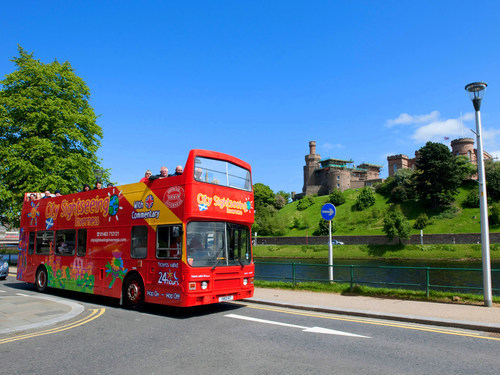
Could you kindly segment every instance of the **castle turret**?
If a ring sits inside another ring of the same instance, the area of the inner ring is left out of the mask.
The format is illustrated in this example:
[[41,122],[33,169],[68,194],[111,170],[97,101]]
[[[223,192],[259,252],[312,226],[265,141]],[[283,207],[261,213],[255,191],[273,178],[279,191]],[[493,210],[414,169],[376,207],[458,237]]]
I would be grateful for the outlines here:
[[319,163],[321,156],[316,154],[316,141],[310,141],[309,143],[310,151],[309,155],[306,155],[305,158],[306,165],[304,167],[304,178],[303,193],[306,193],[307,187],[309,185],[316,185],[316,181],[314,179],[314,170],[319,167]]

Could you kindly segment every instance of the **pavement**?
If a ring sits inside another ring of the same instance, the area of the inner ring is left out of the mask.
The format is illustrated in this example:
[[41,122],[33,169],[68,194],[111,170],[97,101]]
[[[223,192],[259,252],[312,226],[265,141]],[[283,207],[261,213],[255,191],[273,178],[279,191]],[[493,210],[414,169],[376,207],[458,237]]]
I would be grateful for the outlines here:
[[[254,297],[246,300],[248,302],[274,306],[345,315],[414,323],[500,333],[500,304],[489,307],[478,305],[471,305],[414,301],[358,296],[346,296],[328,293],[261,288],[255,288]],[[71,319],[84,311],[84,307],[80,304],[34,292],[3,296],[0,282],[0,335],[14,333],[56,324],[59,322]],[[15,272],[12,268],[8,278],[15,278]]]

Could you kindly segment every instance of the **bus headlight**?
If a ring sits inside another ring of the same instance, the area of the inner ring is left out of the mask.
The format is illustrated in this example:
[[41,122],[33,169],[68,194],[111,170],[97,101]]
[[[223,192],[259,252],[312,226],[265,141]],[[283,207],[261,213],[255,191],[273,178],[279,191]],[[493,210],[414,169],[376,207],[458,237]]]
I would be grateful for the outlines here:
[[201,288],[202,290],[206,290],[208,287],[208,282],[206,281],[202,281],[201,284]]
[[249,279],[245,278],[243,280],[243,284],[245,287],[248,283],[248,280]]

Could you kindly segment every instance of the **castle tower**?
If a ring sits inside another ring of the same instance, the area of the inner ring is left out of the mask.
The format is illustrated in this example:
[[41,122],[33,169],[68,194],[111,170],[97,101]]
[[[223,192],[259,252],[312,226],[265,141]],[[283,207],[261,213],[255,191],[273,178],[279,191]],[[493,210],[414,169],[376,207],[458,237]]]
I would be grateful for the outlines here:
[[388,163],[388,169],[389,177],[394,177],[395,174],[397,170],[407,168],[411,168],[412,162],[411,164],[411,160],[407,155],[401,154],[397,155],[389,156],[387,157]]
[[477,157],[476,152],[474,149],[474,138],[460,138],[451,141],[452,154],[455,156],[459,156],[462,155],[468,158],[470,162],[477,163]]
[[305,158],[306,165],[304,167],[304,183],[302,191],[306,194],[307,186],[310,185],[317,185],[314,176],[314,170],[319,167],[319,163],[321,156],[316,154],[316,141],[310,141],[309,143],[310,151],[309,155],[306,155]]

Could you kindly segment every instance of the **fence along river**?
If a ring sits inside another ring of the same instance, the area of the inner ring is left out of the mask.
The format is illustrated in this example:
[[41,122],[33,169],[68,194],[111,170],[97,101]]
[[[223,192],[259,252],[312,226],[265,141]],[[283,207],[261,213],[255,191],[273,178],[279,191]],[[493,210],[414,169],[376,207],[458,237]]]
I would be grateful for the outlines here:
[[[391,288],[419,290],[438,290],[482,294],[482,262],[445,261],[363,260],[335,260],[333,267],[333,277],[335,282]],[[255,280],[294,282],[305,282],[309,281],[328,282],[328,263],[324,260],[308,259],[259,258],[255,260]],[[500,296],[500,262],[491,262],[493,295]]]

